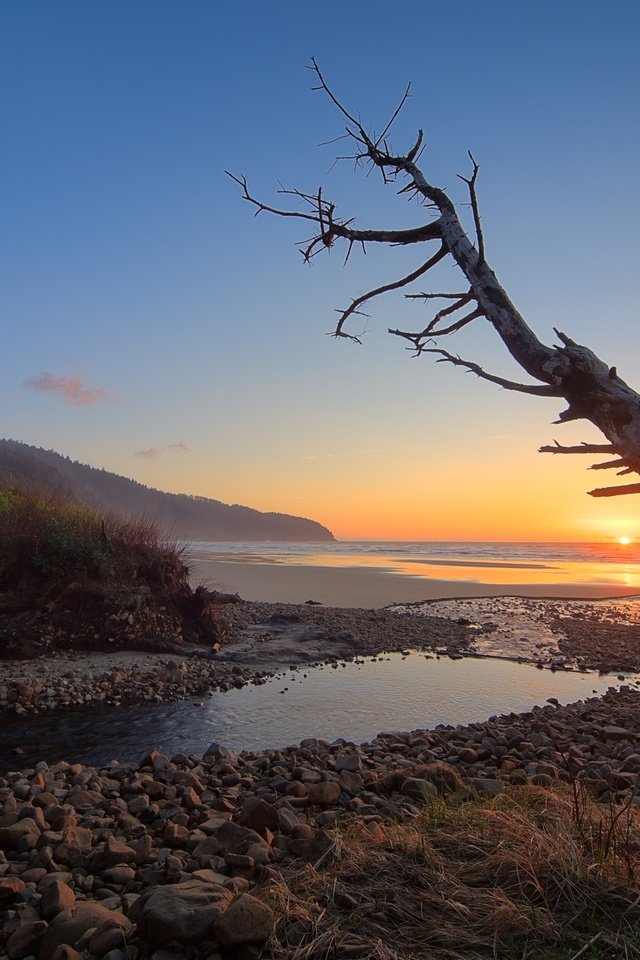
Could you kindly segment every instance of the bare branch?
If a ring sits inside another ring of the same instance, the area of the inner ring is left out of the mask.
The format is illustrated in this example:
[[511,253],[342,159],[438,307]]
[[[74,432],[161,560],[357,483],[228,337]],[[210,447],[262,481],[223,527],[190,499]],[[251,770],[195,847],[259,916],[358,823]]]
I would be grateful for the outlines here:
[[293,211],[274,208],[258,200],[249,194],[248,187],[247,178],[244,176],[239,177],[228,171],[224,173],[241,186],[243,193],[243,198],[252,204],[257,207],[257,213],[264,211],[285,217],[293,217],[318,222],[318,218],[316,215],[304,213],[300,211]]
[[[412,333],[395,329],[388,329],[389,333],[406,339],[413,343],[417,352],[424,352],[424,341],[429,340],[434,343],[434,338],[457,332],[474,320],[485,315],[481,308],[477,307],[463,317],[446,327],[435,329],[435,325],[439,322],[445,314],[449,314],[461,308],[464,304],[461,302],[445,311],[441,311],[428,325],[424,330],[418,333]],[[472,298],[467,298],[466,302]]]
[[432,320],[428,327],[429,332],[427,336],[437,337],[446,335],[457,332],[474,320],[485,316],[484,312],[480,307],[476,307],[472,311],[465,315],[457,321],[444,328],[435,329],[433,325],[441,319],[440,315]]
[[615,469],[622,467],[625,468],[628,466],[626,459],[616,459],[613,460],[591,465],[588,469],[592,470]]
[[465,292],[460,293],[427,293],[407,294],[403,295],[408,299],[422,299],[426,300],[437,299],[459,299],[467,295]]
[[608,497],[640,493],[640,483],[612,487],[598,488],[587,492],[594,497]]
[[349,113],[335,96],[327,85],[314,57],[311,57],[311,68],[315,73],[320,83],[320,87],[313,90],[322,89],[338,109],[361,133],[364,138],[366,136],[365,132],[358,121]]
[[557,389],[550,386],[528,385],[512,381],[487,373],[475,362],[467,361],[444,350],[437,348],[424,348],[419,352],[426,352],[440,355],[440,359],[435,362],[449,362],[457,366],[462,366],[479,377],[509,390],[538,396],[555,397],[560,395]]
[[443,335],[445,331],[435,329],[442,319],[456,312],[471,301],[473,298],[472,290],[465,293],[456,301],[448,307],[441,309],[430,322],[425,329],[425,337],[431,334],[438,335]]
[[553,445],[541,446],[538,452],[544,453],[561,454],[596,454],[615,453],[614,447],[610,444],[592,444],[584,442],[576,446],[561,446],[556,440]]
[[476,233],[479,265],[484,263],[485,258],[484,245],[484,241],[477,198],[476,185],[479,167],[469,149],[468,154],[473,166],[473,172],[471,178],[467,178],[461,175],[458,175],[468,186],[474,219]]
[[225,170],[226,175],[241,186],[243,193],[243,198],[256,207],[258,213],[264,211],[278,216],[299,218],[316,223],[321,227],[321,232],[313,239],[317,243],[323,242],[327,247],[327,238],[333,237],[362,242],[374,242],[392,245],[408,245],[433,240],[441,239],[440,220],[435,220],[418,227],[401,230],[392,230],[353,229],[348,225],[353,222],[353,218],[346,221],[336,220],[334,216],[335,206],[317,194],[307,194],[299,190],[280,188],[279,193],[292,195],[315,207],[315,211],[311,213],[275,208],[254,197],[249,191],[247,177],[239,177]]
[[346,310],[342,311],[335,331],[335,336],[348,336],[342,331],[346,320],[365,302],[386,292],[397,289],[407,285],[426,273],[448,255],[448,251],[442,244],[437,253],[416,270],[402,278],[371,290],[352,301],[352,303]]
[[[384,142],[386,136],[405,104],[410,94],[411,84],[410,82],[407,86],[402,98],[384,129],[382,133],[377,139],[374,146],[378,147],[381,142]],[[419,142],[417,147],[411,148],[417,150]]]

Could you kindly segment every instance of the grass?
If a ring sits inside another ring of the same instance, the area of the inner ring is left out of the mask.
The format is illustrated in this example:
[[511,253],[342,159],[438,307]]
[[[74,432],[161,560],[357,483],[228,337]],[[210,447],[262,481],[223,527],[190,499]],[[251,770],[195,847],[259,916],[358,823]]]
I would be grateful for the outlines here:
[[143,571],[155,567],[157,576],[161,578],[164,572],[183,566],[179,548],[174,544],[163,541],[155,524],[146,518],[128,519],[113,515],[102,516],[94,510],[59,494],[44,493],[25,488],[12,487],[0,489],[0,590],[12,590],[29,585],[65,583],[75,579],[93,579],[124,582],[133,580]]
[[640,957],[640,888],[635,881],[640,863],[640,812],[634,803],[612,824],[617,840],[602,848],[616,812],[585,799],[580,824],[576,822],[574,800],[569,788],[516,787],[488,801],[452,802],[434,801],[412,822],[385,826],[383,838],[373,839],[364,826],[338,834],[339,855],[322,872],[310,865],[289,869],[265,891],[279,919],[268,953],[279,960],[321,960],[355,958],[366,960],[591,960]]

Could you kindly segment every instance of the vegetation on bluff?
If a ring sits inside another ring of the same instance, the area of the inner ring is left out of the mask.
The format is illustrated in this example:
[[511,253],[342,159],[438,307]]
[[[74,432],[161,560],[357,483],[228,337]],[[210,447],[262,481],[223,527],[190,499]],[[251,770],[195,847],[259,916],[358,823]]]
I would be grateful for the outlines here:
[[193,592],[188,582],[188,571],[180,545],[162,539],[152,520],[102,514],[59,493],[37,491],[24,486],[0,487],[0,656],[33,655],[54,647],[110,648],[167,643],[172,647],[185,641],[214,642],[219,637],[219,621],[212,595],[201,588]]

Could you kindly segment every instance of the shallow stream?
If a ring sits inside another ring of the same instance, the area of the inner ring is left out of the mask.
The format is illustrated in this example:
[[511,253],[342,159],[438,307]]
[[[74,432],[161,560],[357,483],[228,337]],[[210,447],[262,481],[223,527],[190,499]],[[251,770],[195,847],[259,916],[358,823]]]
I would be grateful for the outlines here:
[[[500,659],[437,659],[421,653],[393,654],[338,665],[291,670],[259,686],[252,685],[225,693],[215,692],[203,699],[76,712],[53,712],[26,718],[3,717],[0,723],[0,770],[21,768],[40,760],[55,761],[60,759],[98,765],[114,759],[138,761],[153,747],[168,755],[178,752],[201,754],[213,740],[236,750],[287,746],[313,735],[330,741],[340,737],[357,742],[369,741],[382,731],[430,728],[440,724],[463,724],[486,719],[492,714],[524,711],[555,696],[562,704],[605,692],[611,685],[621,685],[615,677],[588,673],[540,670],[533,666]],[[634,676],[625,682],[639,683]],[[16,755],[18,746],[25,754]]]

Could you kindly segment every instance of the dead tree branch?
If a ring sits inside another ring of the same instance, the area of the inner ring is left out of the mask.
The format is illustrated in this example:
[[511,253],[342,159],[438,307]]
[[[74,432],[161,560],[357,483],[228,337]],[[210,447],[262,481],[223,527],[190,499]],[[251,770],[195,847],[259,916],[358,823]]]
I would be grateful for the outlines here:
[[[450,362],[502,388],[536,396],[564,398],[568,406],[560,413],[557,423],[583,419],[598,427],[608,443],[541,447],[541,452],[568,454],[611,454],[616,458],[593,469],[623,468],[621,473],[640,473],[640,395],[619,378],[616,367],[606,364],[592,351],[556,329],[557,345],[544,344],[526,323],[487,262],[477,190],[479,166],[470,151],[471,176],[458,175],[467,185],[475,232],[475,244],[464,229],[455,206],[445,191],[430,182],[418,163],[425,147],[422,129],[406,152],[394,152],[389,142],[390,133],[411,92],[408,86],[380,134],[370,133],[356,115],[346,108],[330,87],[314,59],[310,65],[319,89],[336,107],[346,124],[342,137],[354,146],[348,158],[357,165],[380,171],[384,185],[401,181],[398,193],[418,202],[430,215],[421,226],[404,229],[360,229],[352,216],[344,218],[337,214],[336,205],[325,198],[322,188],[309,192],[282,188],[279,192],[298,202],[300,209],[280,208],[264,202],[251,194],[246,177],[229,174],[255,212],[300,219],[315,224],[315,232],[301,247],[305,262],[342,241],[347,242],[345,264],[355,244],[377,243],[389,246],[409,246],[438,241],[438,252],[422,259],[421,266],[395,280],[384,283],[355,298],[347,308],[341,311],[333,335],[360,342],[361,338],[348,332],[348,320],[361,312],[360,307],[385,293],[406,288],[448,257],[463,275],[467,289],[461,293],[448,292],[432,293],[408,292],[405,296],[428,304],[435,299],[451,300],[451,304],[437,311],[418,332],[391,328],[389,332],[408,341],[416,355],[436,353],[439,362]],[[487,319],[513,359],[536,383],[520,383],[489,374],[473,361],[467,361],[433,344],[441,337],[454,335],[479,317]],[[640,492],[640,483],[591,491],[593,497]],[[454,320],[454,314],[471,304],[471,310]]]
[[542,453],[563,454],[598,454],[613,453],[614,449],[612,445],[608,444],[592,444],[584,442],[576,446],[561,446],[556,440],[553,445],[541,446],[538,451]]

